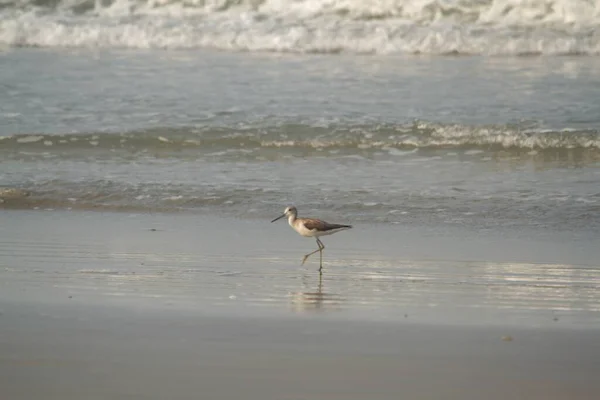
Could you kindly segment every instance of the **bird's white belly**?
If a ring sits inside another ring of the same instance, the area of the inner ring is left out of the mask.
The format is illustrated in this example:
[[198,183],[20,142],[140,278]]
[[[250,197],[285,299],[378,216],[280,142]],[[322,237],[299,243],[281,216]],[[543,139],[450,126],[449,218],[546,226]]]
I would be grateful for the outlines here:
[[306,228],[303,224],[298,224],[297,226],[293,226],[293,227],[301,236],[308,237],[313,237],[320,236],[318,231],[316,230],[310,230]]

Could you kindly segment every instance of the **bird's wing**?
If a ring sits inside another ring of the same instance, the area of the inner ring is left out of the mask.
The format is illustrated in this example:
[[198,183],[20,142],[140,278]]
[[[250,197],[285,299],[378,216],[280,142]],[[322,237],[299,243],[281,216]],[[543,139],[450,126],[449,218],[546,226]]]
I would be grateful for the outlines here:
[[321,231],[325,230],[327,223],[321,220],[317,219],[311,219],[307,218],[302,220],[302,222],[305,228],[309,230],[321,230]]
[[318,219],[310,219],[308,218],[303,220],[303,224],[306,229],[311,230],[327,231],[336,229],[345,228],[351,228],[351,225],[332,224]]

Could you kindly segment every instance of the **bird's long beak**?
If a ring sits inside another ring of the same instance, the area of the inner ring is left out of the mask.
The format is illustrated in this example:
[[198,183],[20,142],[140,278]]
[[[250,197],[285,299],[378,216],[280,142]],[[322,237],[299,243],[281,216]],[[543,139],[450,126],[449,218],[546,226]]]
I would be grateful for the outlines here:
[[278,217],[271,221],[271,223],[276,221],[286,216],[286,214],[282,214],[282,215]]

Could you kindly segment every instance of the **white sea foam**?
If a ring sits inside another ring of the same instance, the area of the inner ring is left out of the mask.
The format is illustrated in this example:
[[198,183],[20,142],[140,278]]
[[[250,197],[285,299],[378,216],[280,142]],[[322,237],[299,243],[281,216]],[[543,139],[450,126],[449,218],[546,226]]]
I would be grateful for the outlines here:
[[600,54],[600,2],[581,0],[352,0],[242,0],[234,2],[227,0],[97,0],[93,3],[80,0],[61,0],[54,6],[39,6],[43,1],[26,0],[13,4],[8,3],[0,12],[0,46],[156,48],[211,48],[254,51],[307,52],[333,53],[346,52],[381,54],[414,53],[445,54],[452,53],[508,55],[521,54]]
[[45,137],[41,136],[22,136],[24,137],[20,137],[15,141],[18,143],[34,143],[39,141],[43,139]]

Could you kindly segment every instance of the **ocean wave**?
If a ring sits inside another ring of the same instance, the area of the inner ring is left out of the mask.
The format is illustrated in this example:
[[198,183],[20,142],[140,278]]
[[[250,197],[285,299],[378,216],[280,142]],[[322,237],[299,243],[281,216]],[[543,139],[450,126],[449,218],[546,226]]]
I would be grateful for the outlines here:
[[333,53],[400,54],[404,53],[517,55],[546,54],[600,54],[600,2],[580,0],[390,0],[384,1],[340,0],[237,0],[46,0],[4,1],[0,10],[0,44],[11,46],[131,48],[213,48],[231,50],[311,53]]
[[276,151],[281,156],[308,156],[313,151],[319,156],[324,151],[333,154],[350,155],[384,151],[394,155],[394,150],[436,150],[440,151],[477,150],[484,152],[539,152],[563,150],[576,150],[600,155],[600,130],[536,130],[516,125],[492,126],[469,126],[457,124],[439,124],[427,122],[415,122],[407,125],[382,124],[378,125],[339,125],[315,126],[300,124],[284,124],[265,126],[221,127],[160,128],[122,133],[63,134],[57,135],[23,134],[0,138],[0,151],[15,152],[22,155],[30,152],[67,157],[87,156],[89,152],[108,152],[115,156],[149,155],[154,154],[193,157],[235,157],[252,158],[263,157],[271,151]]

